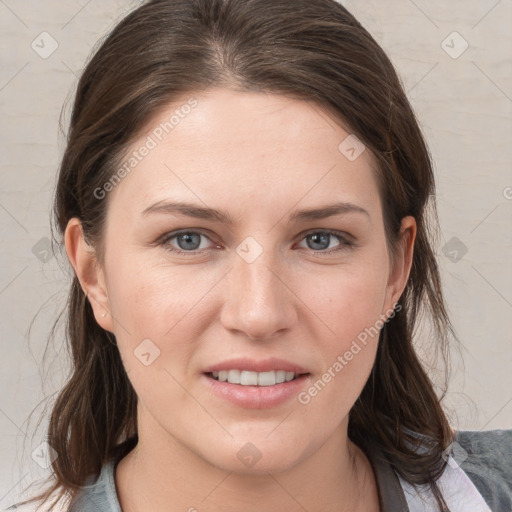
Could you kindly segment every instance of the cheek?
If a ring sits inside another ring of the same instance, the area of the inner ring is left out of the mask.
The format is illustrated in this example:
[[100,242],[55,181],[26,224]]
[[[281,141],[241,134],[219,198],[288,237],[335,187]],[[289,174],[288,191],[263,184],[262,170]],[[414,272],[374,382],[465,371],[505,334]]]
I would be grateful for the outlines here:
[[212,276],[205,275],[204,279],[199,276],[198,270],[194,271],[193,267],[179,267],[160,263],[152,264],[149,258],[134,257],[134,258],[125,257],[117,260],[110,270],[108,286],[109,290],[109,301],[114,315],[125,328],[124,330],[134,335],[153,336],[159,339],[168,334],[175,324],[186,317],[189,311],[192,311],[211,286]]
[[156,392],[153,382],[160,382],[159,386],[168,396],[172,395],[176,403],[187,399],[182,390],[177,386],[171,376],[181,381],[199,349],[205,331],[215,312],[210,300],[215,296],[210,291],[222,275],[205,268],[202,273],[196,265],[180,266],[153,262],[147,257],[127,257],[117,259],[110,269],[108,286],[111,309],[116,321],[115,334],[125,368],[139,396],[143,399],[150,399]]
[[372,256],[372,259],[361,257],[357,264],[341,268],[336,272],[330,272],[329,279],[302,280],[298,293],[301,297],[305,297],[308,290],[310,299],[305,301],[308,306],[322,322],[323,326],[318,330],[317,347],[322,353],[323,368],[320,380],[311,391],[310,397],[314,397],[321,392],[322,396],[317,402],[319,408],[336,404],[338,411],[342,411],[351,406],[361,391],[374,363],[381,328],[384,324],[383,306],[385,300],[387,277],[386,259],[381,260]]
[[187,395],[177,382],[183,380],[183,369],[189,367],[189,362],[195,351],[200,338],[200,332],[196,316],[201,311],[197,304],[211,286],[210,282],[199,279],[191,279],[191,272],[175,268],[150,266],[146,261],[126,258],[125,262],[119,259],[111,270],[109,285],[112,291],[109,300],[116,323],[116,337],[124,366],[140,400],[152,408],[166,402],[172,397],[172,403],[178,406],[187,402]]
[[336,278],[318,287],[313,300],[308,305],[329,329],[323,327],[318,332],[324,333],[316,338],[316,348],[320,351],[323,364],[321,371],[298,397],[298,401],[308,412],[304,420],[314,422],[322,417],[322,426],[317,426],[326,434],[334,429],[349,412],[362,390],[370,374],[375,360],[380,331],[383,325],[382,311],[386,280],[376,266],[372,273],[366,267],[365,272],[343,272]]
[[362,261],[357,264],[339,268],[335,271],[331,270],[326,278],[312,275],[297,281],[296,286],[297,293],[324,324],[326,333],[325,340],[332,340],[327,344],[334,349],[340,349],[366,329],[372,327],[379,321],[385,299],[387,278],[386,267],[375,260],[371,265]]

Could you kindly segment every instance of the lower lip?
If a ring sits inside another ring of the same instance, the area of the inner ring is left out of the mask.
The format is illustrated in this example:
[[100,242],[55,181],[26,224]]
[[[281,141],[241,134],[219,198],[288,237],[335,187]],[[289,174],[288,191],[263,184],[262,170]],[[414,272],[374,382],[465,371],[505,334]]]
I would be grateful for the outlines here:
[[309,379],[311,374],[304,374],[295,379],[290,381],[269,386],[248,386],[218,381],[206,374],[202,374],[202,377],[210,388],[212,392],[234,404],[241,407],[253,409],[262,409],[274,407],[284,403],[293,397],[298,395],[300,391]]

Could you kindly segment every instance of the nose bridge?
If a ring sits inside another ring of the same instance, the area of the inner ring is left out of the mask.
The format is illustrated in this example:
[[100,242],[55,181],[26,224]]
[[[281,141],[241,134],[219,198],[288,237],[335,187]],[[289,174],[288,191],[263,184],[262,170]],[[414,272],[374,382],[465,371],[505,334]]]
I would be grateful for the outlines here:
[[296,316],[292,300],[293,296],[282,281],[280,266],[276,264],[276,258],[271,249],[265,249],[261,246],[257,247],[253,240],[246,240],[239,245],[234,260],[234,265],[230,274],[228,294],[225,301],[223,313],[223,322],[226,328],[242,331],[252,339],[264,339],[272,336],[275,332],[291,326]]
[[282,285],[275,276],[276,270],[272,271],[273,258],[268,254],[262,254],[254,261],[249,263],[243,260],[237,262],[236,267],[236,271],[240,284],[246,290],[240,290],[243,296],[247,295],[255,300],[262,299],[271,300],[275,299],[276,294],[282,293],[282,290],[278,290]]
[[265,237],[259,236],[259,241],[252,236],[248,236],[240,243],[236,249],[235,266],[234,270],[240,283],[244,283],[246,287],[251,288],[254,294],[268,294],[272,295],[273,292],[269,289],[278,286],[274,273],[271,269],[276,269],[278,265],[278,261],[275,252],[272,237]]

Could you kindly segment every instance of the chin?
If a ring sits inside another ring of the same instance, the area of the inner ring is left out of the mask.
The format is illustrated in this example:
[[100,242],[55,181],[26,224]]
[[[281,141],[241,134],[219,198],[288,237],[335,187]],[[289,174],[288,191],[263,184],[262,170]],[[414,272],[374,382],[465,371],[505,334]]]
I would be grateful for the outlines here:
[[296,442],[290,438],[286,440],[278,439],[271,440],[252,436],[253,442],[249,436],[240,442],[235,442],[223,447],[213,441],[211,446],[221,447],[216,449],[216,453],[204,453],[204,458],[211,464],[224,471],[242,475],[265,475],[269,473],[277,473],[289,470],[296,466],[304,456],[303,450],[300,450]]

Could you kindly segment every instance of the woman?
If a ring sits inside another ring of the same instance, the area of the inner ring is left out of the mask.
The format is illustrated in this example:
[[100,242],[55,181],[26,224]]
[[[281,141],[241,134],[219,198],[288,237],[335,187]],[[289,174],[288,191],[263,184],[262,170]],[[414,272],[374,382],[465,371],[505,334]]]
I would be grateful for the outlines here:
[[122,20],[91,59],[78,84],[67,147],[61,165],[55,204],[56,223],[75,274],[70,293],[68,327],[74,372],[54,405],[47,440],[57,455],[52,464],[54,479],[42,507],[57,501],[69,511],[327,511],[510,511],[512,431],[456,432],[450,427],[431,382],[414,351],[412,334],[420,313],[429,313],[438,345],[444,352],[454,335],[444,304],[431,234],[435,228],[434,180],[428,149],[392,64],[379,46],[346,9],[332,0],[157,0],[146,3]]

